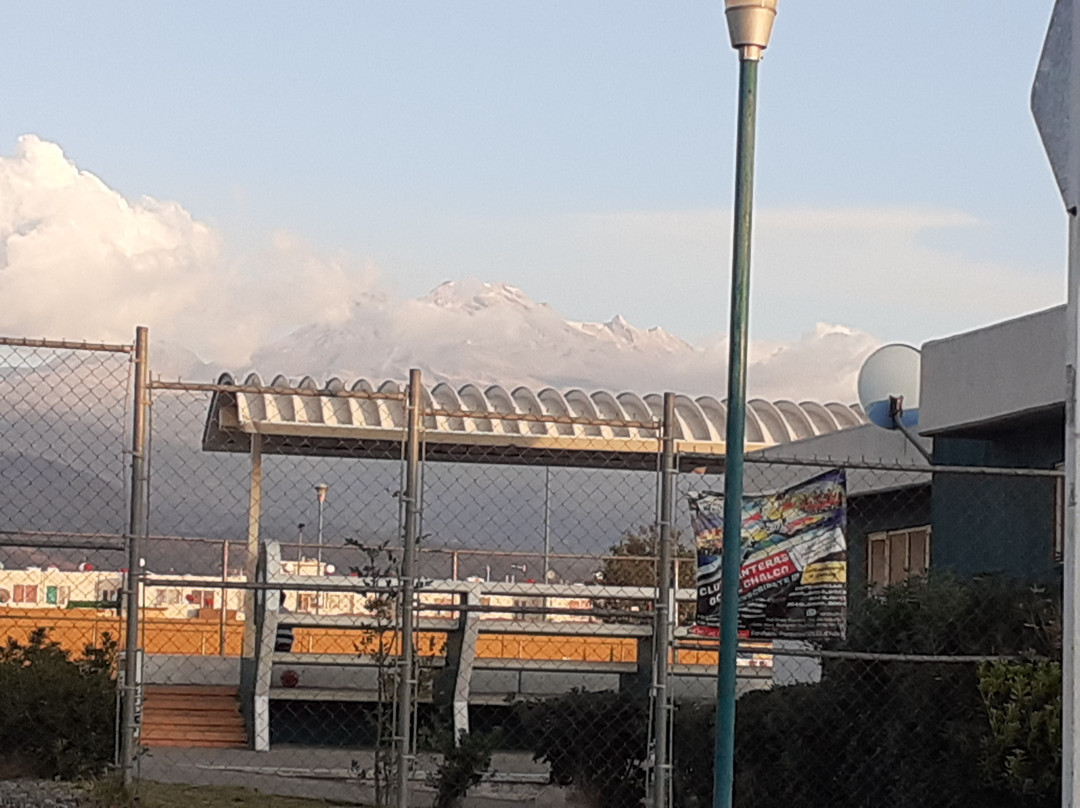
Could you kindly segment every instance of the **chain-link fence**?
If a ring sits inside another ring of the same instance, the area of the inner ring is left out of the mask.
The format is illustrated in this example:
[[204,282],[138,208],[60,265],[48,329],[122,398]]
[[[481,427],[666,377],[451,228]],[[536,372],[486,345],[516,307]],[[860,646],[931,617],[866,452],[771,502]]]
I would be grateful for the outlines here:
[[[110,353],[7,342],[0,366],[4,469],[0,630],[20,642],[0,663],[34,653],[29,632],[44,627],[74,660],[135,625],[138,652],[120,720],[111,707],[107,756],[135,779],[225,785],[383,805],[450,805],[461,795],[593,806],[703,806],[711,803],[717,640],[710,616],[707,539],[690,506],[724,487],[719,403],[678,398],[423,386],[418,373],[401,385],[222,378],[216,383],[147,381],[139,394],[138,350],[108,347]],[[735,800],[739,806],[941,806],[1049,804],[1059,779],[1061,474],[1054,470],[911,465],[823,456],[815,447],[818,420],[803,439],[750,453],[746,470],[747,500],[760,500],[743,563],[744,621],[738,661]],[[839,509],[840,551],[806,532],[826,506]],[[134,621],[120,622],[129,563],[139,584]],[[116,662],[90,654],[75,671],[103,671],[114,699]],[[805,485],[826,477],[843,488],[839,501],[807,496]],[[49,742],[57,730],[44,721],[33,729]],[[94,579],[92,596],[74,597]]]
[[0,654],[0,743],[7,768],[48,777],[75,777],[116,759],[119,753],[120,678],[116,675],[125,633],[121,615],[122,596],[128,584],[129,488],[128,450],[131,427],[132,346],[71,343],[61,341],[1,339],[0,344],[0,639],[6,642]]

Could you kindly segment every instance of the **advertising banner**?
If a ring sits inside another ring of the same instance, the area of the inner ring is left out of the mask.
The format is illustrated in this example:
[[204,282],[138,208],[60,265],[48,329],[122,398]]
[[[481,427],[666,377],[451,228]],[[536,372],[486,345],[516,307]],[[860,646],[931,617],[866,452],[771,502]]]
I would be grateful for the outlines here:
[[[739,621],[740,634],[753,638],[818,640],[843,637],[846,623],[846,479],[844,470],[833,470],[775,494],[743,497]],[[719,628],[724,499],[720,492],[690,493],[689,501],[697,551],[697,614],[693,633],[716,636]]]

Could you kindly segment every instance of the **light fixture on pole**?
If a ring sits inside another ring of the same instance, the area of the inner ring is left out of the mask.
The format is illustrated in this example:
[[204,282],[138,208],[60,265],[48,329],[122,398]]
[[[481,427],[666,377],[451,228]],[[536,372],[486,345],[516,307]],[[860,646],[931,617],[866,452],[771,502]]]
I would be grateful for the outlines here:
[[318,505],[317,540],[317,549],[316,553],[317,563],[317,568],[320,575],[322,570],[321,564],[322,560],[323,532],[323,516],[326,499],[329,486],[324,483],[319,483],[314,486],[316,494]]
[[735,181],[735,190],[728,370],[721,606],[714,765],[714,808],[729,808],[733,805],[735,720],[739,592],[746,405],[746,369],[747,353],[758,64],[771,36],[778,0],[725,0],[725,10],[732,46],[739,51],[740,65]]
[[740,59],[747,61],[761,61],[762,53],[768,45],[777,11],[777,0],[725,0],[725,12],[732,46],[740,51]]

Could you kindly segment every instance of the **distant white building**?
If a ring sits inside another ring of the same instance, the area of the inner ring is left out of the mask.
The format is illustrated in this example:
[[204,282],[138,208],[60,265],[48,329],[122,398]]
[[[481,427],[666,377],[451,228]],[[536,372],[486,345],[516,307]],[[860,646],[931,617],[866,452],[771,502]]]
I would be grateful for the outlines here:
[[16,608],[35,608],[46,609],[67,608],[73,603],[115,603],[123,586],[124,573],[116,571],[101,571],[88,568],[75,571],[62,571],[54,567],[11,570],[0,570],[0,605]]
[[[238,618],[243,619],[244,598],[245,592],[241,589],[222,587],[222,577],[181,574],[163,574],[148,573],[142,599],[144,609],[151,610],[166,618],[181,619],[197,617],[202,609],[219,609],[224,604],[227,611],[235,611]],[[234,585],[242,583],[246,578],[243,574],[227,576],[227,583]],[[164,585],[155,583],[155,579],[182,580],[184,585]]]
[[[51,567],[0,571],[0,606],[21,609],[63,609],[75,606],[114,608],[124,586],[125,572],[88,569],[65,571]],[[142,595],[143,608],[160,616],[173,619],[196,618],[204,610],[224,608],[243,621],[246,591],[242,587],[246,579],[242,573],[228,575],[224,588],[220,576],[147,573]],[[484,611],[479,617],[486,620],[514,619],[586,622],[591,620],[592,600],[585,598],[546,598],[537,597],[491,594],[483,597],[481,606],[505,608],[506,612]],[[311,614],[368,616],[372,614],[370,593],[342,591],[325,592],[285,590],[285,611]],[[422,617],[454,617],[455,596],[448,593],[420,591],[418,595]],[[333,567],[305,558],[302,562],[283,562],[283,572],[312,577],[334,573]],[[535,610],[545,606],[554,610],[580,610],[582,615],[566,614],[538,615]],[[155,583],[164,580],[183,583]]]

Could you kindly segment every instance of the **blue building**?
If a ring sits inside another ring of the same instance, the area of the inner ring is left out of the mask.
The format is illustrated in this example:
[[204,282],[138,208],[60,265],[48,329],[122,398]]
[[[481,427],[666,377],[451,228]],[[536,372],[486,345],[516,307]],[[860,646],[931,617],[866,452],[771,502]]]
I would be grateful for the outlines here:
[[865,425],[753,453],[754,460],[813,462],[821,466],[793,468],[808,474],[820,468],[843,466],[849,468],[849,589],[852,597],[930,569],[948,570],[964,576],[991,573],[1049,585],[1060,581],[1064,506],[1062,476],[1064,450],[1066,321],[1064,305],[922,345],[919,438],[933,460],[929,463],[901,433]]
[[1032,476],[1013,476],[934,473],[933,485],[934,565],[966,574],[993,572],[1033,581],[1053,582],[1059,578],[1063,531],[1064,498],[1060,472],[1064,459],[1066,316],[1064,305],[923,345],[920,433],[932,438],[934,465],[1032,470]]

